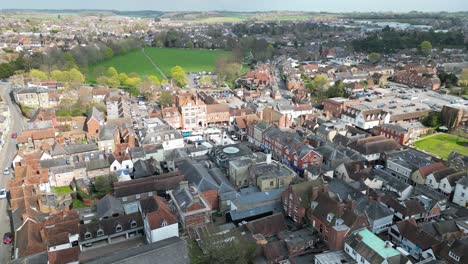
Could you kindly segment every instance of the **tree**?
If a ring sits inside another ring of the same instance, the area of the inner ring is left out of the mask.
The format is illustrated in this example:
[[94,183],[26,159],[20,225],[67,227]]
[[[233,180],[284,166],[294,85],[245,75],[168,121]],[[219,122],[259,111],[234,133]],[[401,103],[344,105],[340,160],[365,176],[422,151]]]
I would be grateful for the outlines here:
[[118,77],[119,81],[121,84],[125,84],[126,83],[128,78],[129,78],[127,74],[125,73],[120,73]]
[[373,52],[369,54],[368,58],[369,62],[372,62],[370,63],[374,64],[380,61],[381,57],[379,53]]
[[186,45],[187,48],[192,49],[194,48],[194,43],[192,41],[188,41]]
[[[121,81],[120,83],[119,78],[117,75],[115,75],[111,77],[107,77],[107,79],[106,84],[111,87],[117,87],[121,85]],[[128,82],[128,79],[127,80]]]
[[199,81],[200,85],[203,86],[211,86],[212,84],[212,78],[213,77],[205,75],[207,76],[202,76]]
[[160,86],[161,84],[161,82],[158,77],[154,75],[151,75],[147,77],[147,80],[150,81],[153,86]]
[[171,75],[174,80],[181,86],[185,86],[188,82],[188,78],[185,72],[182,67],[178,66],[176,66],[171,69]]
[[101,198],[112,191],[112,187],[113,183],[117,181],[116,177],[112,176],[108,175],[110,176],[99,176],[95,178],[94,186],[94,190],[96,193],[96,197],[100,199]]
[[432,52],[432,44],[428,41],[423,41],[419,46],[419,50],[423,55],[427,56],[431,54]]
[[172,93],[169,91],[162,91],[160,94],[159,100],[158,101],[159,105],[163,107],[164,106],[171,106],[173,102],[174,99]]
[[125,84],[127,86],[131,88],[135,88],[142,82],[141,78],[137,77],[131,77],[129,78],[128,78]]
[[463,87],[468,87],[468,69],[464,69],[461,74],[459,82],[459,85]]
[[336,81],[334,85],[330,87],[327,91],[327,96],[328,98],[337,97],[344,97],[345,95],[345,86],[343,82],[341,81]]
[[110,78],[112,77],[116,77],[117,76],[118,78],[118,73],[116,69],[114,67],[110,67],[107,69],[106,76]]
[[114,55],[114,53],[112,49],[108,47],[107,46],[104,50],[104,55],[105,59],[109,59],[113,57]]
[[84,83],[85,79],[84,75],[77,69],[75,67],[68,72],[68,78],[69,78],[68,82],[71,83],[77,83],[81,84]]
[[65,63],[63,68],[67,70],[73,69],[74,68],[78,68],[78,67],[72,54],[70,53],[72,52],[65,52],[64,57]]
[[430,127],[435,128],[439,127],[441,124],[441,114],[436,112],[431,112],[428,116],[424,117],[421,122],[426,126]]
[[29,71],[29,76],[35,78],[36,78],[42,81],[47,80],[48,78],[47,74],[45,72],[35,69],[31,69],[30,73]]
[[311,93],[311,95],[320,100],[325,98],[325,93],[329,86],[329,81],[327,77],[328,76],[322,75],[317,75],[312,82],[308,87]]
[[53,81],[54,80],[61,82],[65,82],[67,81],[65,76],[62,71],[58,70],[54,70],[50,73],[50,77]]

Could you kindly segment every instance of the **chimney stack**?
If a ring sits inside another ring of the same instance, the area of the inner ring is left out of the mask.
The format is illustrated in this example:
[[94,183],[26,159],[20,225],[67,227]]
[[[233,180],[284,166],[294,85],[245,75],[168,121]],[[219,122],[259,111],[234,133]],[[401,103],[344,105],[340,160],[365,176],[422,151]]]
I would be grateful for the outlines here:
[[312,200],[315,200],[318,196],[319,191],[319,187],[317,186],[313,186],[312,189]]
[[328,192],[328,186],[329,188],[328,182],[324,181],[322,189],[323,192],[326,193]]
[[181,181],[179,184],[180,189],[188,188],[188,181]]

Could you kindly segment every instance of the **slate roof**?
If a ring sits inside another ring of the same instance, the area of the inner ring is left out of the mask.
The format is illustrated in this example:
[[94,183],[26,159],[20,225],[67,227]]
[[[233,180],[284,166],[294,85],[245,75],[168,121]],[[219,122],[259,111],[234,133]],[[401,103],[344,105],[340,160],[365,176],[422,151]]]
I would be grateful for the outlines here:
[[80,241],[86,241],[85,236],[86,232],[90,232],[93,239],[97,237],[97,232],[100,228],[104,231],[104,235],[111,235],[116,233],[116,227],[119,223],[122,227],[122,232],[128,230],[132,229],[131,226],[131,221],[134,220],[137,224],[137,228],[143,227],[143,221],[140,212],[125,215],[121,215],[117,217],[113,217],[108,219],[103,219],[103,220],[80,225],[79,228]]
[[246,225],[246,227],[253,235],[258,234],[262,234],[266,238],[273,236],[277,234],[281,231],[287,230],[287,227],[283,213],[278,213],[273,215],[261,218],[253,221],[249,221]]
[[121,201],[117,199],[113,196],[109,194],[108,194],[98,201],[96,205],[98,217],[101,218],[107,217],[111,217],[115,214],[124,214],[124,209]]
[[89,264],[122,264],[126,263],[151,264],[155,263],[156,259],[158,264],[190,264],[190,259],[188,255],[187,241],[177,237],[172,237],[157,242],[132,248],[130,248],[116,252],[104,257],[87,262]]
[[137,179],[129,181],[119,182],[114,183],[114,196],[118,198],[133,195],[151,192],[152,191],[165,191],[169,190],[174,189],[178,186],[181,181],[185,180],[185,177],[178,172],[173,172],[164,174]]
[[200,192],[217,189],[221,193],[219,194],[236,191],[232,185],[221,170],[216,167],[212,168],[208,168],[202,163],[192,160],[187,159],[183,159],[176,162],[176,166],[185,177],[190,184],[194,184]]
[[395,223],[398,228],[400,235],[404,238],[410,241],[421,249],[424,250],[428,249],[440,243],[440,241],[434,238],[434,237],[427,233],[421,228],[417,225],[414,219],[408,219]]
[[310,203],[312,195],[312,189],[313,187],[317,187],[319,188],[323,187],[324,182],[320,177],[319,179],[311,181],[301,182],[303,183],[293,184],[289,186],[292,188],[292,191],[298,198],[302,207],[307,209],[310,205]]
[[373,202],[368,206],[366,207],[365,211],[364,211],[369,221],[373,221],[387,217],[393,215],[393,212],[389,209],[378,202]]
[[445,169],[438,170],[432,173],[434,177],[437,181],[439,181],[452,174],[457,172],[457,170],[453,168],[449,167],[447,168],[443,168]]

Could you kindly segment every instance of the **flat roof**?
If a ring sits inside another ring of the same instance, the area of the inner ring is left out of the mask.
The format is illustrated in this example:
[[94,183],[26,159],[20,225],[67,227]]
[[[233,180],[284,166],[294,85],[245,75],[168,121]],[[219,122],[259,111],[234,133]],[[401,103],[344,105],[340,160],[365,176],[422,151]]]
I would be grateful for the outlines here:
[[362,240],[360,240],[377,253],[384,259],[398,255],[400,255],[400,252],[395,249],[391,247],[386,246],[386,242],[381,239],[367,229],[365,228],[356,232],[358,234],[362,237]]

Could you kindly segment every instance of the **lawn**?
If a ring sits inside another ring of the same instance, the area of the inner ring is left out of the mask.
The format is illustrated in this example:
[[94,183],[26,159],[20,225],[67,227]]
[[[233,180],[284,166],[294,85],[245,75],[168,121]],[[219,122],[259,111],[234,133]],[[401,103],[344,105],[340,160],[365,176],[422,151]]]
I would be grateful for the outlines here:
[[449,155],[453,150],[457,150],[460,154],[468,155],[468,139],[463,138],[452,135],[446,134],[437,134],[437,135],[424,138],[414,143],[415,147],[422,150],[432,153],[442,158],[447,159]]
[[[170,76],[170,72],[171,68],[177,65],[183,67],[186,72],[214,71],[217,57],[230,55],[230,52],[219,50],[187,49],[163,48],[145,48],[145,50],[148,55],[158,66],[164,73],[165,75]],[[107,68],[112,66],[116,68],[118,72],[124,72],[128,74],[133,72],[137,73],[141,76],[151,75],[155,75],[161,78],[160,74],[153,66],[150,62],[144,55],[140,49],[121,56],[117,56],[105,61],[89,67],[88,72],[88,81],[93,82],[99,76],[95,76],[95,68],[102,67]]]
[[72,200],[74,210],[75,209],[77,209],[87,207],[83,202],[83,201],[80,200],[75,198],[75,199]]
[[51,187],[52,191],[59,195],[62,195],[67,194],[73,192],[71,188],[68,186],[64,186],[62,187]]

